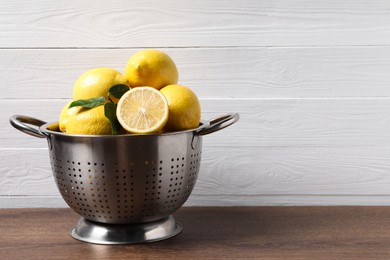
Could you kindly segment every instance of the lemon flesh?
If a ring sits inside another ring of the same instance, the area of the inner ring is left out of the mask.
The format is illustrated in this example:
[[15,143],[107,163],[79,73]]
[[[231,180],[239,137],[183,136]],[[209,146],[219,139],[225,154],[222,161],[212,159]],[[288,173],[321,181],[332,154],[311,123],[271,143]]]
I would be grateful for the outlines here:
[[134,88],[126,92],[119,100],[117,108],[117,118],[122,127],[127,131],[131,133],[140,134],[155,133],[160,131],[165,125],[168,119],[168,105],[164,96],[157,90],[151,87],[143,86],[145,87],[140,87]]
[[161,89],[160,92],[164,95],[167,100],[169,109],[169,117],[165,129],[169,131],[177,131],[190,129],[198,127],[201,117],[201,110],[200,103],[197,96],[192,90],[187,87],[180,85],[175,84],[173,85],[169,85]]
[[158,90],[167,85],[174,84],[178,83],[178,71],[176,66],[173,60],[165,53],[159,50],[147,49],[148,50],[143,50],[136,53],[129,59],[125,69],[125,75],[131,87],[148,86],[152,87]]

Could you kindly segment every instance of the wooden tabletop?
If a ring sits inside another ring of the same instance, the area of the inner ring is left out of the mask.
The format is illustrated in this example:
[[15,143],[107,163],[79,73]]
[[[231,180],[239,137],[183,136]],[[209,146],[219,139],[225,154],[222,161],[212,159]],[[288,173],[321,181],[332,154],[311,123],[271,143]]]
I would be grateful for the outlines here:
[[0,259],[125,259],[138,258],[147,259],[151,258],[166,259],[366,259],[390,259],[390,207],[192,207],[180,209],[174,216],[177,222],[181,223],[184,229],[179,235],[163,241],[136,245],[98,245],[81,242],[72,238],[68,233],[80,217],[69,209],[0,209]]

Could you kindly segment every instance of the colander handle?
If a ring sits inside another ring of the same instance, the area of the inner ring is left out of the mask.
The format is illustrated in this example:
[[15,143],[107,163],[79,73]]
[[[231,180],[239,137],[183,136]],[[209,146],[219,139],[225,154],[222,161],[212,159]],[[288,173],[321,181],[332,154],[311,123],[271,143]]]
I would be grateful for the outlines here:
[[47,136],[38,129],[40,128],[33,128],[28,125],[32,125],[38,127],[39,127],[47,123],[45,122],[31,117],[20,115],[14,115],[10,117],[10,122],[12,126],[24,133],[40,138],[45,138],[49,137]]
[[213,119],[208,122],[207,121],[206,127],[203,128],[196,133],[196,135],[201,135],[201,136],[209,134],[218,131],[231,125],[239,120],[239,114],[237,113],[233,113],[231,114],[227,114]]

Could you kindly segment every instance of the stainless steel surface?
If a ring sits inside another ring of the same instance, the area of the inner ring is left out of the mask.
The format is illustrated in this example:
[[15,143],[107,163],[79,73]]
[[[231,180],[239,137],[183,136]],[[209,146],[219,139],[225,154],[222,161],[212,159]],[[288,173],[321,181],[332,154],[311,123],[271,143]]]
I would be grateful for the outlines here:
[[143,224],[164,219],[171,215],[182,206],[191,194],[197,179],[201,161],[202,139],[203,135],[209,134],[235,123],[239,118],[239,114],[229,114],[201,124],[198,128],[184,131],[160,134],[138,135],[108,135],[104,136],[84,135],[74,135],[62,133],[58,130],[58,123],[48,124],[40,120],[24,116],[15,115],[10,118],[11,124],[19,130],[28,134],[39,137],[46,137],[48,142],[52,172],[58,188],[65,202],[77,213],[85,219],[96,223],[115,224]]
[[223,129],[238,121],[239,119],[239,114],[235,113],[231,114],[229,114],[217,117],[217,118],[212,119],[207,122],[207,126],[198,130],[195,130],[195,135],[206,135]]
[[15,115],[10,118],[10,122],[12,126],[21,131],[27,134],[34,136],[34,137],[43,138],[47,137],[47,136],[40,132],[39,129],[28,126],[30,125],[37,126],[41,126],[47,123],[44,121],[26,116],[20,115]]
[[52,169],[57,186],[63,198],[72,209],[86,219],[103,223],[128,224],[154,221],[170,215],[182,206],[189,196],[193,189],[198,175],[201,157],[202,140],[198,140],[196,149],[190,148],[193,136],[191,132],[174,135],[130,136],[117,138],[107,137],[95,138],[60,135],[51,136],[53,147],[50,151]]
[[175,222],[174,218],[171,215],[166,218],[153,222],[137,224],[120,225],[104,224],[89,221],[83,218],[80,219],[76,227],[70,231],[71,236],[79,240],[86,242],[100,244],[129,244],[151,242],[163,240],[176,235],[182,231],[181,225]]

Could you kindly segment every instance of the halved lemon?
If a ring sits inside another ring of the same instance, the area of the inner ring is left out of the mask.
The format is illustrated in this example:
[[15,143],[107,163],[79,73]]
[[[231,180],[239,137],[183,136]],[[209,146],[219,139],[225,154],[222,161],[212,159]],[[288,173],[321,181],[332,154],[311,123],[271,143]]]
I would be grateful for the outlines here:
[[155,133],[160,131],[165,125],[168,119],[168,104],[164,95],[152,87],[145,86],[134,88],[128,91],[122,96],[118,102],[117,111],[116,111],[118,120],[122,127],[127,131],[131,133],[140,134]]

